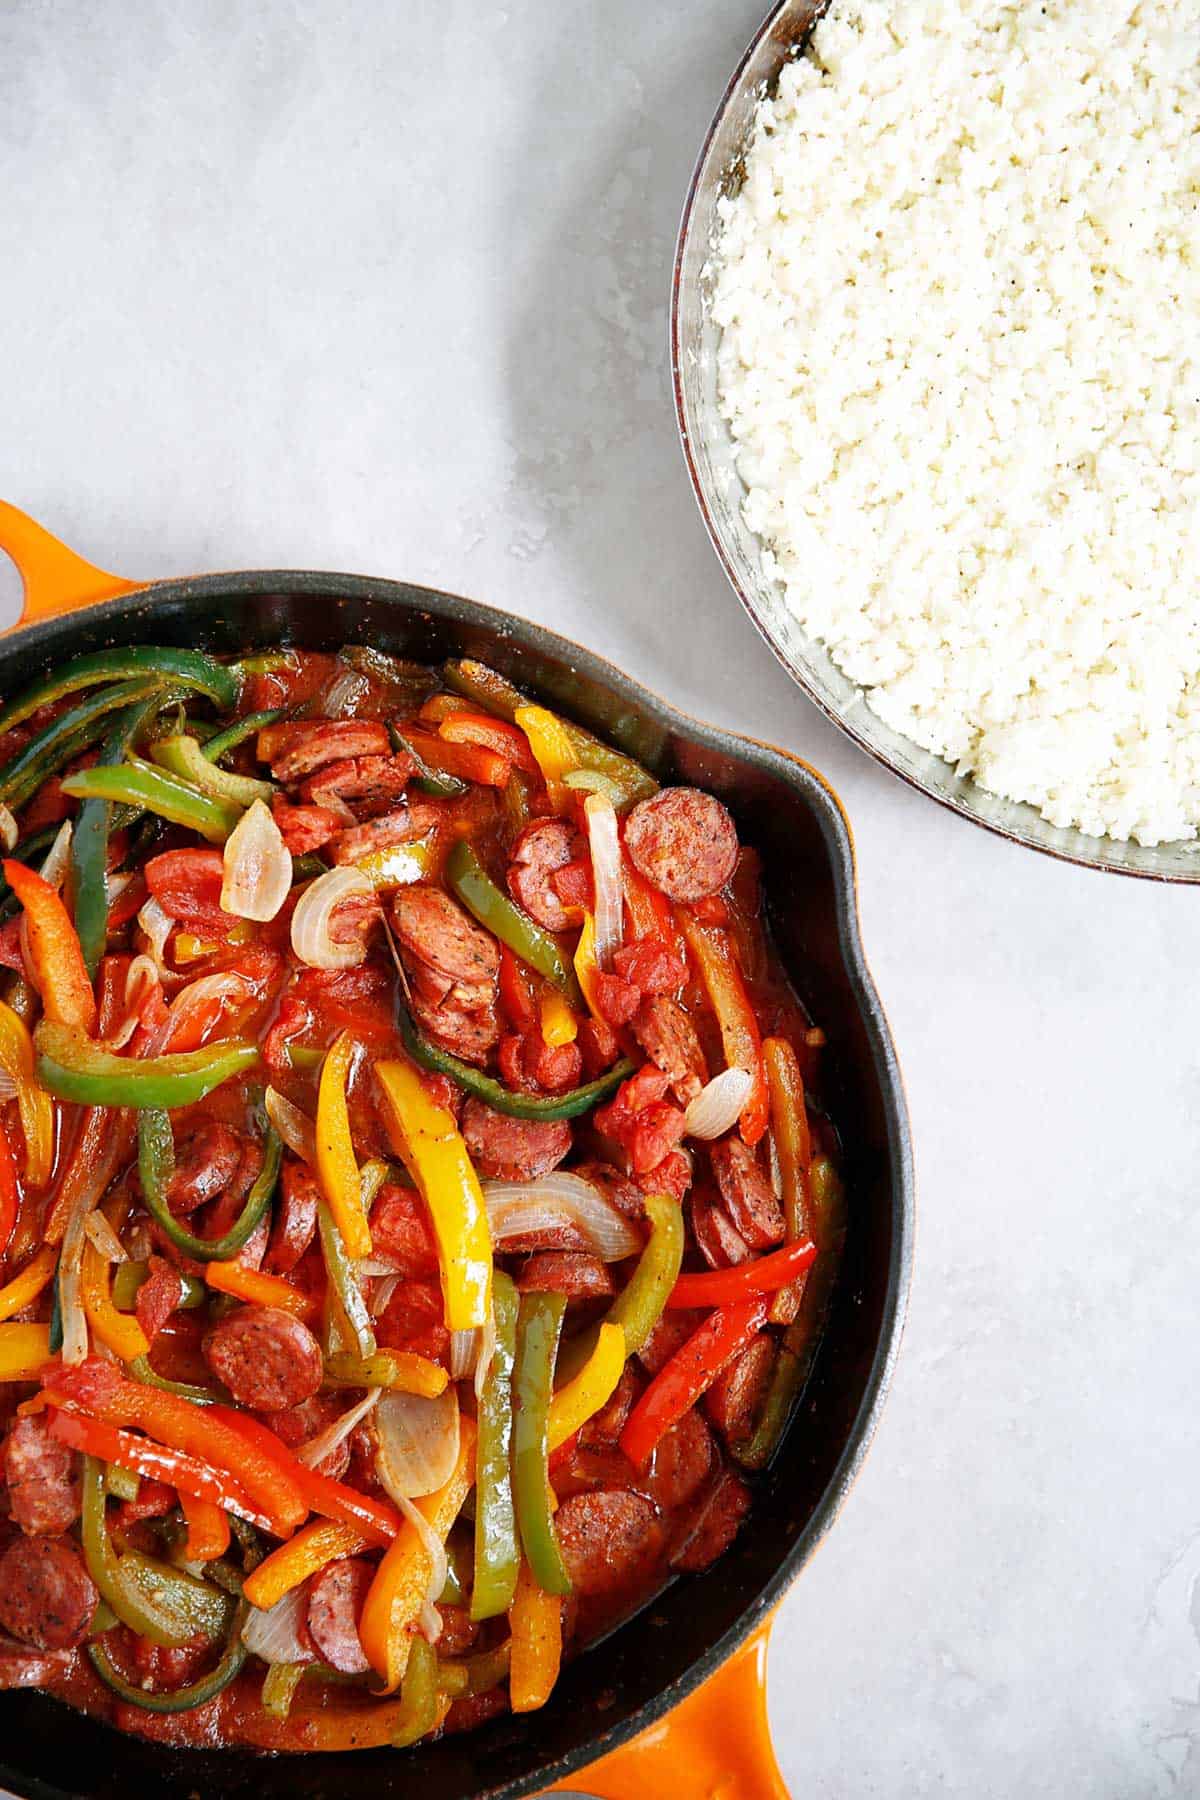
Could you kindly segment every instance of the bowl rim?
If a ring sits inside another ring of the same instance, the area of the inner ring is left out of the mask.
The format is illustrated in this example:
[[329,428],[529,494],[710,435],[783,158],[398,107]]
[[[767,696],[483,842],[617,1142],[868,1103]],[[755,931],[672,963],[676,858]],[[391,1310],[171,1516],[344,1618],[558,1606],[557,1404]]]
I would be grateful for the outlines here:
[[[157,580],[115,598],[17,626],[0,637],[0,668],[10,647],[57,643],[86,621],[96,625],[154,607],[161,598],[202,604],[233,596],[328,594],[381,601],[499,632],[522,646],[560,658],[611,693],[633,697],[656,723],[701,746],[732,754],[796,788],[815,811],[830,857],[840,955],[869,1046],[886,1124],[891,1233],[880,1327],[842,1455],[807,1523],[743,1612],[680,1673],[621,1721],[529,1773],[486,1789],[487,1800],[516,1800],[571,1777],[647,1730],[693,1692],[763,1624],[832,1526],[870,1451],[899,1357],[911,1283],[916,1221],[916,1198],[911,1126],[906,1090],[890,1026],[863,948],[853,836],[845,809],[830,783],[814,767],[784,748],[693,718],[600,655],[537,622],[457,594],[383,577],[303,570],[250,570]],[[63,1791],[0,1758],[0,1778],[15,1794],[65,1800]]]
[[[1074,837],[1101,846],[1094,854],[1044,841],[1034,832],[984,817],[953,792],[942,792],[893,760],[887,751],[834,706],[804,665],[787,654],[764,609],[742,583],[715,516],[688,420],[684,389],[681,297],[685,288],[684,265],[696,226],[698,204],[714,147],[732,104],[742,96],[747,70],[762,45],[800,0],[777,0],[754,33],[723,90],[698,152],[683,204],[672,269],[668,330],[672,394],[679,440],[694,498],[710,541],[731,588],[772,654],[799,688],[827,719],[871,758],[905,784],[957,816],[1021,848],[1092,871],[1181,886],[1200,884],[1200,844],[1195,870],[1142,867],[1119,861],[1102,846],[1133,843],[1104,837],[1094,838],[1072,827]],[[791,40],[793,49],[803,41],[832,0],[819,0],[809,24]],[[1178,839],[1161,847],[1169,848],[1196,840]],[[968,776],[971,789],[989,793]],[[1047,830],[1057,829],[1045,821]]]

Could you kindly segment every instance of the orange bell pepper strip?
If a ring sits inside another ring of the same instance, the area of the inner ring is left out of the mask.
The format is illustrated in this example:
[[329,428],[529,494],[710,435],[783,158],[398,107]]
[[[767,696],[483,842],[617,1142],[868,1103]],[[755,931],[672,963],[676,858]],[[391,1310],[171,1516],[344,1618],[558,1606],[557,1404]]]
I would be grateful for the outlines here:
[[52,1171],[54,1152],[54,1106],[50,1097],[37,1083],[35,1052],[30,1032],[24,1022],[7,1004],[0,1002],[0,1065],[14,1085],[25,1146],[25,1180],[28,1186],[42,1188],[48,1183]]
[[2,862],[4,876],[24,908],[30,960],[47,1019],[70,1026],[92,1035],[97,1022],[96,1000],[78,937],[65,906],[57,891],[36,872],[11,858]]
[[480,746],[507,760],[514,767],[536,776],[539,771],[527,737],[518,726],[485,715],[460,711],[447,714],[438,724],[438,734],[445,742]]
[[536,1582],[526,1561],[522,1559],[516,1592],[509,1614],[511,1632],[510,1701],[514,1714],[536,1710],[548,1701],[561,1667],[562,1644],[561,1598],[544,1591]]
[[719,1025],[727,1066],[744,1068],[752,1077],[753,1085],[739,1119],[740,1134],[747,1145],[757,1144],[767,1128],[769,1104],[759,1027],[734,955],[729,935],[723,928],[702,925],[683,907],[678,914],[686,941],[698,967],[710,1004]]
[[372,1246],[366,1212],[362,1202],[360,1172],[353,1146],[346,1091],[347,1080],[356,1049],[354,1038],[344,1031],[327,1052],[321,1071],[315,1126],[316,1168],[320,1185],[350,1258],[359,1259],[370,1255]]
[[558,989],[547,987],[543,992],[540,1005],[540,1029],[543,1040],[549,1047],[559,1047],[575,1041],[578,1033],[578,1019],[568,1000]]
[[305,1322],[319,1314],[320,1304],[313,1296],[303,1293],[282,1277],[273,1275],[230,1261],[205,1264],[205,1278],[209,1287],[251,1304],[284,1310]]
[[0,1324],[0,1382],[27,1381],[36,1377],[49,1359],[49,1325],[40,1323],[28,1324],[8,1321]]
[[189,1559],[199,1562],[211,1561],[223,1556],[229,1547],[231,1534],[227,1515],[219,1506],[210,1501],[180,1491],[180,1503],[186,1526],[185,1553]]
[[488,787],[505,788],[511,776],[511,764],[508,759],[479,744],[453,743],[434,733],[407,728],[400,733],[404,742],[410,744],[430,770]]
[[[52,1281],[57,1263],[57,1252],[53,1247],[44,1246],[21,1271],[0,1290],[0,1320],[6,1320],[29,1304]],[[0,1152],[0,1165],[4,1154]]]
[[374,1545],[389,1544],[403,1525],[403,1516],[389,1500],[370,1496],[324,1475],[300,1462],[271,1430],[249,1414],[220,1406],[209,1406],[205,1412],[242,1439],[261,1458],[273,1465],[281,1477],[299,1492],[306,1509],[360,1530]]
[[651,886],[623,852],[622,861],[622,881],[627,921],[627,936],[630,941],[660,940],[675,952],[682,954],[673,908],[666,896]]
[[6,1131],[0,1121],[0,1255],[6,1254],[11,1243],[17,1222],[19,1207],[19,1191],[16,1169]]
[[562,720],[546,708],[535,705],[523,705],[516,708],[514,716],[515,723],[526,737],[544,781],[551,789],[562,780],[563,776],[579,767],[579,757]]
[[192,1457],[88,1415],[60,1409],[59,1403],[64,1397],[52,1388],[46,1392],[49,1431],[56,1439],[71,1448],[92,1455],[145,1478],[171,1486],[189,1503],[233,1511],[255,1524],[270,1530],[270,1522],[258,1511],[238,1481]]
[[243,1582],[243,1595],[252,1605],[265,1610],[332,1561],[355,1554],[370,1545],[371,1540],[355,1527],[340,1521],[321,1519],[307,1525],[266,1557]]
[[53,1371],[50,1387],[55,1391],[56,1404],[74,1406],[110,1424],[139,1427],[162,1446],[185,1453],[234,1478],[255,1509],[268,1521],[271,1534],[287,1538],[312,1510],[290,1470],[280,1460],[266,1454],[243,1429],[232,1429],[228,1420],[244,1418],[214,1406],[202,1407],[164,1390],[135,1383],[122,1377],[112,1364],[91,1358],[73,1368]]
[[433,1100],[414,1065],[406,1062],[387,1061],[376,1064],[375,1073],[382,1099],[384,1124],[397,1154],[405,1164],[428,1207],[439,1252],[446,1325],[451,1332],[483,1326],[491,1314],[492,1249],[486,1209],[479,1182],[452,1114]]
[[[415,1528],[406,1521],[382,1560],[366,1596],[359,1622],[359,1635],[364,1653],[377,1673],[383,1678],[387,1692],[393,1692],[404,1675],[417,1617],[424,1602],[432,1570],[429,1554]],[[414,1503],[436,1535],[445,1541],[475,1480],[475,1424],[465,1413],[460,1420],[460,1447],[454,1470],[441,1488]]]

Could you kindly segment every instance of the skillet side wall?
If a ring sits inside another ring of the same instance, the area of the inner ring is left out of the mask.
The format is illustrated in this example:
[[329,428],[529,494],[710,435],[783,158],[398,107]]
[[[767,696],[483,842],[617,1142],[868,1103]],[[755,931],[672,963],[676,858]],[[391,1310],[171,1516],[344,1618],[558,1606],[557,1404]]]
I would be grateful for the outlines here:
[[761,1484],[751,1525],[711,1571],[678,1583],[602,1647],[566,1668],[551,1704],[532,1721],[505,1719],[421,1751],[294,1758],[174,1751],[119,1736],[35,1693],[0,1694],[4,1749],[0,1779],[16,1795],[116,1799],[165,1783],[171,1792],[275,1800],[357,1800],[361,1795],[419,1790],[425,1800],[509,1800],[572,1773],[662,1715],[721,1662],[773,1606],[831,1521],[861,1462],[896,1353],[911,1262],[912,1172],[904,1097],[890,1037],[858,943],[850,836],[838,807],[815,774],[778,752],[686,720],[599,659],[540,628],[451,596],[396,583],[347,576],[265,573],[176,581],[0,639],[0,694],[9,695],[42,670],[81,651],[134,642],[184,644],[229,653],[285,642],[320,650],[357,640],[424,661],[459,653],[478,656],[645,761],[660,777],[707,785],[728,801],[744,837],[763,853],[769,911],[779,947],[804,1001],[830,1038],[830,1106],[846,1144],[851,1226],[834,1308],[804,1401],[776,1465]]

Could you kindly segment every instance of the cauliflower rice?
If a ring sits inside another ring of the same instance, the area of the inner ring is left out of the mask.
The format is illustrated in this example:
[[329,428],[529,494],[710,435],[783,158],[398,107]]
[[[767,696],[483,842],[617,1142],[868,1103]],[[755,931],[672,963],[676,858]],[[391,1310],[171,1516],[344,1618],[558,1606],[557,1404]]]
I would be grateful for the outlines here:
[[741,192],[723,203],[714,264],[720,393],[748,491],[744,513],[797,621],[824,644],[886,722],[1002,796],[1033,803],[1052,823],[1148,844],[1195,835],[1200,818],[1200,304],[1200,0],[838,0],[758,109]]

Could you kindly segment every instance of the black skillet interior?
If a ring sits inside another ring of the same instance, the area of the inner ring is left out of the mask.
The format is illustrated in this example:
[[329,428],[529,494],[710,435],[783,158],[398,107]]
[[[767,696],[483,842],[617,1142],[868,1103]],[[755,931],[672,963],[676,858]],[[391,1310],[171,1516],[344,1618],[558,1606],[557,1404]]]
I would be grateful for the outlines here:
[[344,576],[264,573],[175,581],[0,639],[0,693],[10,695],[35,674],[77,652],[123,643],[173,643],[235,653],[284,641],[319,650],[359,641],[425,661],[462,653],[486,660],[551,704],[642,758],[659,776],[708,786],[730,804],[744,838],[762,851],[772,926],[800,994],[830,1039],[831,1105],[847,1150],[850,1231],[833,1313],[805,1397],[775,1466],[762,1481],[752,1524],[711,1571],[679,1582],[599,1648],[566,1668],[550,1704],[533,1719],[499,1721],[423,1750],[280,1758],[223,1752],[178,1752],[120,1736],[38,1695],[19,1691],[0,1695],[0,1783],[20,1796],[93,1796],[121,1800],[151,1792],[268,1800],[358,1800],[365,1794],[421,1793],[423,1800],[511,1800],[570,1774],[660,1716],[717,1666],[769,1611],[828,1525],[858,1469],[896,1352],[911,1259],[912,1173],[904,1095],[888,1029],[859,946],[849,835],[840,811],[816,776],[781,753],[686,720],[610,666],[549,632],[452,596],[391,582]]

